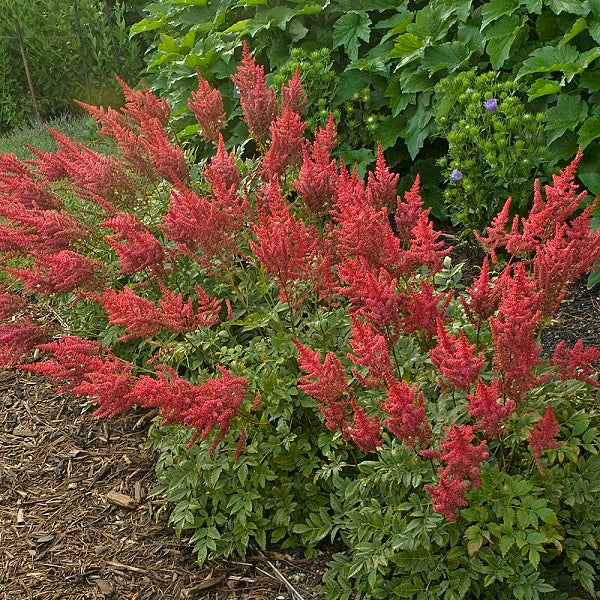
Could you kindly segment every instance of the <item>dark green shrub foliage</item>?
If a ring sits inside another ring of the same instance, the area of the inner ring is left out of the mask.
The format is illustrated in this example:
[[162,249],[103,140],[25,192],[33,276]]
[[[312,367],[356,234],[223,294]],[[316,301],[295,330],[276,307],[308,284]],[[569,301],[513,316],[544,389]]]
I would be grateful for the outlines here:
[[[418,180],[405,194],[397,195],[398,181],[379,150],[375,169],[363,179],[332,157],[336,133],[333,117],[308,140],[300,111],[306,100],[296,77],[277,94],[267,86],[263,70],[246,50],[234,78],[240,90],[240,104],[255,143],[228,153],[224,146],[223,98],[201,78],[192,104],[203,134],[217,148],[209,160],[191,167],[168,131],[169,105],[145,90],[135,92],[123,84],[126,102],[121,112],[88,107],[119,148],[120,156],[102,156],[55,132],[58,148],[26,164],[7,154],[0,157],[1,264],[11,278],[0,292],[0,362],[51,376],[58,387],[97,405],[96,416],[112,416],[135,405],[160,410],[149,440],[160,453],[157,475],[177,532],[187,532],[200,561],[271,544],[302,545],[311,553],[322,539],[341,539],[348,549],[334,558],[323,584],[329,600],[356,598],[527,599],[552,598],[557,581],[575,579],[592,594],[599,563],[600,513],[596,363],[600,358],[596,347],[559,344],[545,359],[537,336],[556,312],[570,284],[598,262],[600,233],[590,230],[591,208],[577,213],[583,197],[574,181],[581,153],[544,189],[535,184],[531,215],[512,220],[508,202],[479,239],[486,254],[478,278],[466,288],[421,199]],[[61,316],[60,327],[37,323],[25,308],[29,297],[49,300]],[[34,348],[42,351],[41,360],[24,364]],[[20,267],[8,267],[11,258],[20,258]]]

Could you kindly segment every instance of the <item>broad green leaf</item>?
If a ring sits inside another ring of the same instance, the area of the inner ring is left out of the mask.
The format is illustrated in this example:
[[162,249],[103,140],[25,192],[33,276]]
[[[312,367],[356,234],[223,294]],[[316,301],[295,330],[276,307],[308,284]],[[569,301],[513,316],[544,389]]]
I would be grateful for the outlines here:
[[560,92],[561,88],[560,84],[554,81],[546,79],[541,78],[534,81],[529,91],[528,96],[528,101],[530,102],[536,98],[544,96],[549,95],[555,94]]
[[422,147],[424,141],[432,130],[435,125],[434,118],[429,106],[431,98],[431,91],[420,94],[417,104],[417,109],[412,117],[410,117],[407,123],[403,134],[410,156],[414,160],[419,151]]
[[454,0],[451,4],[452,9],[454,13],[461,22],[467,21],[469,17],[472,13],[472,0]]
[[421,63],[424,69],[428,70],[431,75],[440,70],[445,69],[451,74],[458,69],[465,60],[469,57],[470,53],[466,45],[461,42],[454,42],[448,42],[435,46],[431,46],[425,49],[422,61]]
[[563,72],[577,70],[576,62],[579,57],[579,53],[576,48],[570,45],[562,46],[547,46],[534,50],[524,62],[516,77],[517,80],[528,74],[535,73],[548,73],[556,71]]
[[366,57],[364,58],[360,58],[353,61],[347,66],[347,70],[356,70],[377,73],[387,77],[389,73],[389,67],[382,57]]
[[600,17],[600,0],[588,0],[588,3],[590,7],[591,11],[592,14],[597,17]]
[[145,18],[131,26],[129,33],[129,37],[131,38],[138,34],[154,30],[159,28],[163,26],[163,22],[160,20]]
[[519,8],[519,4],[518,0],[492,0],[486,3],[482,11],[482,22],[481,26],[484,30],[491,23],[502,17],[511,15]]
[[587,24],[585,19],[580,17],[575,22],[568,32],[567,32],[559,43],[559,47],[565,44],[575,37],[580,33],[586,29],[587,29]]
[[351,11],[345,14],[336,21],[333,32],[333,48],[343,45],[346,53],[351,60],[356,60],[358,57],[358,52],[361,39],[368,43],[370,36],[370,27],[372,23],[366,12]]
[[594,140],[600,137],[600,115],[595,115],[586,119],[586,120],[578,131],[578,144],[584,149]]
[[582,73],[580,79],[580,86],[590,91],[600,91],[600,70],[593,71],[589,70]]
[[293,42],[297,42],[305,37],[309,30],[304,24],[301,18],[295,18],[290,24],[287,31],[291,34]]
[[250,31],[249,26],[252,20],[250,19],[243,19],[245,20],[240,20],[235,23],[224,31],[224,33],[239,33],[243,32],[245,33]]
[[416,71],[412,72],[404,70],[400,73],[399,82],[400,90],[404,93],[409,93],[425,91],[434,88],[435,82],[430,79],[429,75],[420,69]]
[[600,45],[588,51],[581,53],[576,63],[579,68],[579,72],[583,71],[594,61],[600,57]]
[[421,38],[412,33],[407,33],[399,36],[395,41],[394,48],[390,54],[391,57],[397,57],[404,56],[409,53],[419,50],[424,46]]
[[525,20],[516,15],[510,16],[503,16],[491,27],[486,32],[486,36],[489,40],[486,50],[489,57],[493,69],[498,69],[503,66],[510,54],[511,48],[518,35],[525,24]]
[[600,43],[600,19],[596,19],[591,21],[588,25],[588,30],[591,36],[596,43]]
[[565,12],[582,16],[586,16],[590,11],[590,9],[586,2],[579,0],[544,0],[544,4],[548,6],[553,13],[558,14]]
[[588,105],[578,96],[574,96],[560,95],[556,106],[547,111],[546,133],[548,137],[548,143],[551,143],[568,131],[572,131],[586,119],[588,111]]
[[182,53],[180,45],[176,42],[174,38],[163,33],[160,34],[161,42],[159,45],[159,49],[165,50],[169,52],[176,53]]
[[288,23],[296,14],[294,9],[282,6],[277,6],[272,8],[266,13],[266,17],[270,25],[278,28],[282,30],[285,30]]
[[542,0],[521,0],[521,5],[525,7],[527,11],[531,13],[540,14],[542,10]]

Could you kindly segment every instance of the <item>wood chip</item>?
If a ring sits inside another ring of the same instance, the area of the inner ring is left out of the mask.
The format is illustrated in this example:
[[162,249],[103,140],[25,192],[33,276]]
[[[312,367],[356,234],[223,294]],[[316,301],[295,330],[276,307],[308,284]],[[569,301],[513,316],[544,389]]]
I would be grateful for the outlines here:
[[132,509],[136,508],[138,504],[134,498],[125,494],[118,492],[114,491],[110,491],[106,496],[106,500],[112,505],[118,506],[123,508]]

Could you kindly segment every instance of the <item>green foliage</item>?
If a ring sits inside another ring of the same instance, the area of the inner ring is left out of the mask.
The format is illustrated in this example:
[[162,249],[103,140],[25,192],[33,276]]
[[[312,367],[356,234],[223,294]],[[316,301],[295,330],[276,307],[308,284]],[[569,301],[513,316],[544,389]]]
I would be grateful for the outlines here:
[[[114,79],[114,72],[127,79],[134,78],[141,67],[141,56],[137,42],[129,41],[125,2],[105,2],[98,0],[77,0],[73,2],[65,0],[0,0],[0,13],[3,17],[0,24],[0,132],[30,121],[36,114],[27,79],[21,51],[21,42],[26,58],[39,111],[44,117],[74,110],[73,98],[89,102],[118,105],[121,101],[120,90]],[[112,10],[107,13],[107,7],[112,6]]]
[[[452,222],[468,231],[473,229],[483,231],[508,197],[513,198],[512,209],[521,214],[527,214],[531,200],[530,181],[543,174],[547,153],[543,124],[545,119],[542,113],[535,115],[527,112],[515,82],[499,80],[493,71],[478,76],[471,70],[442,80],[437,86],[437,120],[439,133],[448,143],[448,155],[440,160],[448,184],[444,192],[445,203]],[[486,110],[485,103],[491,99],[497,101],[493,111]],[[453,181],[452,172],[456,175]]]
[[[149,58],[148,77],[154,90],[167,97],[176,110],[176,127],[187,138],[196,130],[186,128],[193,122],[185,102],[195,84],[195,67],[223,92],[230,113],[235,104],[229,79],[242,39],[246,39],[277,77],[290,71],[289,64],[299,62],[313,74],[320,71],[329,75],[336,85],[324,85],[324,102],[339,111],[340,141],[354,147],[359,136],[361,153],[346,152],[345,159],[359,162],[362,172],[374,158],[375,141],[380,140],[390,163],[406,176],[403,188],[409,187],[416,171],[429,170],[423,195],[439,218],[445,214],[437,199],[444,179],[433,163],[445,154],[445,146],[436,140],[436,104],[433,93],[438,82],[449,75],[474,68],[480,73],[492,70],[498,73],[499,82],[516,80],[528,94],[528,112],[547,112],[548,165],[554,166],[574,155],[579,144],[587,151],[579,174],[592,193],[599,194],[598,169],[600,90],[600,10],[596,2],[558,2],[554,0],[476,0],[388,1],[366,2],[361,0],[301,1],[292,3],[159,0],[146,7],[147,16],[133,27],[130,34],[156,35]],[[311,58],[311,53],[327,47],[330,52],[327,61]],[[355,107],[364,90],[370,90],[367,106]],[[232,144],[242,141],[230,130]]]

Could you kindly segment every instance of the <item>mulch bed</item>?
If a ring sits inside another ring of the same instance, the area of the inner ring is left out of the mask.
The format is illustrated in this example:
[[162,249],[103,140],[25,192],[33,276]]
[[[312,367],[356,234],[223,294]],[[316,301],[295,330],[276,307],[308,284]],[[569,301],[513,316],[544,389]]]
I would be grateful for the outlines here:
[[112,600],[188,599],[227,600],[314,600],[319,596],[313,591],[323,572],[325,560],[310,561],[289,555],[274,553],[214,563],[200,570],[185,540],[178,540],[166,523],[166,516],[156,517],[162,501],[148,496],[155,483],[154,472],[155,456],[145,445],[151,413],[135,412],[110,420],[96,420],[70,397],[56,394],[47,382],[36,376],[13,370],[0,371],[0,600],[69,600],[95,599]]
[[[144,446],[152,413],[136,411],[111,420],[97,420],[70,396],[56,394],[48,382],[36,376],[15,370],[0,371],[0,600],[93,600],[176,600],[195,599],[218,600],[318,600],[315,588],[321,578],[328,556],[313,561],[277,552],[212,563],[200,570],[184,538],[178,541],[163,514],[157,515],[162,500],[148,496],[155,484],[154,469],[156,456]],[[544,354],[549,355],[560,338],[570,345],[580,337],[587,343],[600,343],[600,300],[598,290],[588,291],[583,280],[577,285],[554,323],[543,335]]]

